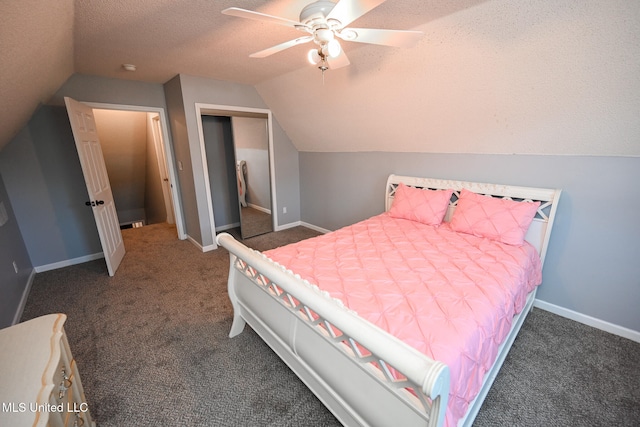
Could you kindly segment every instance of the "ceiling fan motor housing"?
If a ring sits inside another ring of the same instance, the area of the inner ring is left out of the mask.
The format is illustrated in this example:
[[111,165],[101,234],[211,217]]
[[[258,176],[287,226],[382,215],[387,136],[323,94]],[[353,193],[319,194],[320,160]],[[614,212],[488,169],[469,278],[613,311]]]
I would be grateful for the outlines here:
[[326,18],[334,7],[337,4],[331,1],[324,0],[320,0],[309,4],[303,8],[299,16],[300,22],[308,25],[313,26],[318,20],[326,24]]

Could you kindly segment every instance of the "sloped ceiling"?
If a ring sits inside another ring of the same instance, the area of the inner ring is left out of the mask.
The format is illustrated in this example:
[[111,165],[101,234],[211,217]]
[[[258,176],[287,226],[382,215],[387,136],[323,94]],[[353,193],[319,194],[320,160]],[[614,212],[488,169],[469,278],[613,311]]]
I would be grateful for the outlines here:
[[0,1],[0,150],[12,139],[27,122],[39,104],[46,102],[74,71],[73,40],[73,25],[74,9],[73,0],[22,0],[18,1]]
[[[414,47],[401,49],[344,42],[351,66],[324,74],[306,63],[307,45],[298,46],[264,59],[249,58],[249,54],[300,36],[299,32],[286,27],[222,15],[220,10],[234,6],[296,20],[300,10],[311,0],[103,0],[19,0],[0,3],[0,150],[25,124],[39,103],[45,103],[67,78],[75,73],[164,84],[178,73],[254,85],[296,147],[303,151],[389,151],[640,155],[640,123],[635,116],[640,109],[640,56],[636,47],[640,44],[640,2],[617,0],[606,2],[487,0],[388,0],[353,23],[357,27],[423,30],[425,35]],[[127,72],[120,66],[125,63],[136,64],[137,72]]]
[[[234,6],[297,20],[300,10],[311,0],[222,0],[109,0],[101,1],[71,0],[22,0],[0,2],[0,112],[0,149],[20,130],[40,103],[45,103],[67,78],[75,73],[159,83],[163,83],[180,73],[253,85],[301,68],[309,68],[305,56],[308,46],[299,46],[265,59],[251,59],[248,54],[300,36],[299,32],[286,27],[226,16],[219,13],[225,8]],[[355,22],[358,26],[397,29],[410,29],[436,18],[481,2],[477,0],[428,1],[418,0],[389,0]],[[348,50],[365,49],[386,51],[384,47],[351,44]],[[133,73],[122,70],[123,63],[135,64],[138,70]]]
[[640,156],[640,49],[640,3],[620,0],[604,3],[544,0],[525,2],[514,0],[496,0],[478,3],[472,7],[444,11],[437,18],[429,14],[438,8],[434,4],[414,5],[413,9],[424,22],[414,28],[424,32],[424,36],[416,46],[404,49],[366,48],[350,51],[351,66],[327,72],[323,83],[317,69],[301,68],[256,84],[257,89],[299,151],[329,152],[379,151],[390,152],[626,156]]

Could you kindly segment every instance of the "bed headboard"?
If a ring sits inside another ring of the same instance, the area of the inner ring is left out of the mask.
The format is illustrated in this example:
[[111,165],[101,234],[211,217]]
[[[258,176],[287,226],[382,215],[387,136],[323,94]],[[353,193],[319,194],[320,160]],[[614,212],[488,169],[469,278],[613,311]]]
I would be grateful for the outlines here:
[[456,207],[460,192],[463,189],[490,196],[518,201],[541,201],[540,206],[524,239],[536,248],[543,264],[551,232],[559,198],[561,193],[561,189],[552,189],[503,185],[428,178],[401,176],[391,174],[387,181],[385,199],[385,211],[389,210],[391,206],[399,183],[403,183],[408,186],[429,189],[454,189],[444,221],[449,221]]

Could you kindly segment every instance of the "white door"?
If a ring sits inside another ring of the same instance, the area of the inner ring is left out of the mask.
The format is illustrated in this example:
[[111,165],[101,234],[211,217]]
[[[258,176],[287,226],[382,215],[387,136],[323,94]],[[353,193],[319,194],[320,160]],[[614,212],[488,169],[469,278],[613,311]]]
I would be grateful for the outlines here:
[[124,256],[125,250],[121,232],[100,143],[97,132],[92,108],[65,96],[65,101],[81,165],[90,199],[87,203],[93,211],[109,274],[113,276]]
[[171,186],[164,149],[164,144],[159,116],[157,115],[152,119],[153,125],[153,131],[154,141],[159,169],[162,181],[163,194],[167,216],[166,222],[170,224],[175,224],[173,209],[173,203],[171,195]]

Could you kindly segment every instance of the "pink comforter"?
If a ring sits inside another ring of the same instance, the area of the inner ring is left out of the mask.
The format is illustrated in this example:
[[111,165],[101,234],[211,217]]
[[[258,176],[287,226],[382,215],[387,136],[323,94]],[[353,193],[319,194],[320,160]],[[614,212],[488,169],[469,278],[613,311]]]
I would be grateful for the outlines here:
[[527,243],[521,247],[511,246],[486,239],[451,231],[446,223],[435,227],[404,219],[395,219],[385,213],[337,231],[266,252],[267,256],[327,291],[361,316],[429,356],[448,365],[450,369],[451,385],[445,425],[455,426],[479,390],[485,373],[493,365],[499,346],[509,331],[513,316],[522,310],[528,293],[541,283],[541,263],[536,250]]

